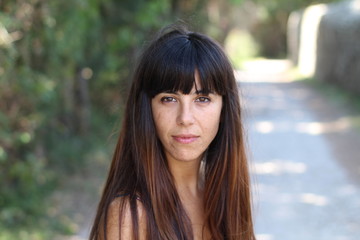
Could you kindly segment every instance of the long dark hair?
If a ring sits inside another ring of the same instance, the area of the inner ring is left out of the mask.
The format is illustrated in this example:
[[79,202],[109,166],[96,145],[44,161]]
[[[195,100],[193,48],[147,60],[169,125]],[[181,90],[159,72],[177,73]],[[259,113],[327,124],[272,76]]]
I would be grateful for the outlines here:
[[195,70],[199,72],[201,89],[204,93],[215,92],[223,97],[223,105],[218,133],[208,148],[204,159],[205,171],[204,197],[205,223],[213,239],[232,239],[251,240],[255,239],[253,229],[250,194],[250,182],[248,170],[238,90],[231,64],[220,46],[213,40],[202,34],[187,31],[184,27],[173,26],[163,31],[145,50],[141,56],[135,72],[127,103],[123,124],[112,161],[109,173],[91,233],[89,239],[96,239],[99,235],[105,234],[107,214],[111,202],[120,194],[127,197],[130,205],[133,227],[134,240],[138,238],[138,224],[137,199],[140,199],[146,214],[147,239],[193,239],[191,223],[181,203],[165,158],[161,143],[157,137],[151,110],[151,99],[158,93],[167,91],[189,93],[194,85]]

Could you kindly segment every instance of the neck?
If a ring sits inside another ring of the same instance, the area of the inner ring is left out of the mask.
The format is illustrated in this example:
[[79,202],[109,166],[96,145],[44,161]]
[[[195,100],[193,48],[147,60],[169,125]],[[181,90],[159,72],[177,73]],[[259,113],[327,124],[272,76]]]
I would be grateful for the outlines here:
[[203,187],[203,174],[200,167],[201,165],[201,161],[200,159],[197,161],[186,162],[176,161],[169,161],[169,167],[174,179],[175,185],[177,189],[179,196],[187,196],[200,197]]

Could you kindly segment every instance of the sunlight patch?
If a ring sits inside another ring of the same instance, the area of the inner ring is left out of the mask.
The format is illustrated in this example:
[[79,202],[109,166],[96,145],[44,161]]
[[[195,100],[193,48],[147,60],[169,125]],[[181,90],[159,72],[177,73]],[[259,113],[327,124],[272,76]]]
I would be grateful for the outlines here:
[[256,174],[265,175],[278,175],[286,173],[297,174],[301,174],[306,172],[307,168],[306,164],[305,164],[301,162],[293,162],[277,160],[273,161],[261,163],[255,163],[254,166],[254,171]]
[[273,240],[274,238],[272,235],[268,234],[256,234],[256,239],[259,240]]
[[348,130],[351,126],[351,119],[347,117],[343,117],[335,121],[329,122],[309,122],[301,123],[297,124],[296,129],[298,132],[305,133],[312,135],[317,135],[325,133],[334,132],[340,132]]
[[301,202],[313,205],[320,206],[324,206],[328,204],[328,198],[324,196],[319,195],[310,193],[305,193],[300,196]]
[[272,132],[274,129],[274,124],[271,122],[267,121],[264,121],[256,123],[255,128],[257,132],[258,130],[258,132],[266,134]]

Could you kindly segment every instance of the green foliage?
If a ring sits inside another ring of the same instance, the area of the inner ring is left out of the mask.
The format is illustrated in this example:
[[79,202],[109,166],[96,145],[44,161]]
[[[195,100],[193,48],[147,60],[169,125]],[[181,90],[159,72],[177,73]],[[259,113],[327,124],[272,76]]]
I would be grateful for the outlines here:
[[7,229],[2,229],[0,228],[1,233],[0,234],[0,240],[20,239],[25,240],[45,240],[50,238],[51,234],[44,231],[43,232],[27,230],[21,229],[23,230],[18,231],[14,231]]
[[134,60],[138,53],[138,48],[153,31],[171,21],[172,17],[169,13],[170,6],[168,1],[127,0],[123,1],[109,0],[44,1],[37,0],[30,1],[3,1],[0,6],[0,180],[0,239],[50,239],[55,232],[69,233],[73,232],[70,219],[63,218],[61,214],[54,214],[49,198],[54,188],[60,183],[62,178],[81,172],[81,167],[98,147],[100,139],[105,140],[120,112],[126,90],[120,92],[121,86],[126,86]]
[[228,54],[230,59],[232,62],[234,67],[238,69],[242,67],[243,62],[252,58],[256,57],[258,52],[258,46],[257,46],[255,41],[249,33],[245,31],[237,30],[232,30],[228,35],[225,41],[225,49]]
[[286,0],[256,0],[253,2],[255,2],[265,7],[266,11],[270,13],[276,13],[280,11],[287,12],[289,12],[301,9],[314,4],[327,3],[335,2],[340,0],[290,0],[292,1]]
[[261,21],[253,27],[252,32],[254,37],[260,45],[260,53],[264,56],[270,58],[283,58],[287,56],[286,42],[287,28],[287,24],[288,18],[291,12],[299,10],[314,4],[327,3],[335,2],[340,0],[271,0],[270,0],[254,0],[255,4],[256,3],[262,8]]

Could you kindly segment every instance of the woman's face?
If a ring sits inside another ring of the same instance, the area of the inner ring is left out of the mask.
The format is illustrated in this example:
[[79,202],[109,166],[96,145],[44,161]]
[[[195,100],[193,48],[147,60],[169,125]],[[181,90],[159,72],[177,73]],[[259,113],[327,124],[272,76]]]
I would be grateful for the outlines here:
[[196,85],[198,90],[194,86],[189,95],[185,95],[180,92],[172,93],[158,93],[152,100],[151,105],[157,134],[163,146],[168,161],[187,161],[200,160],[204,152],[217,134],[219,126],[222,106],[222,96],[212,93],[205,95],[201,93],[201,87],[199,83],[199,77],[195,74]]

